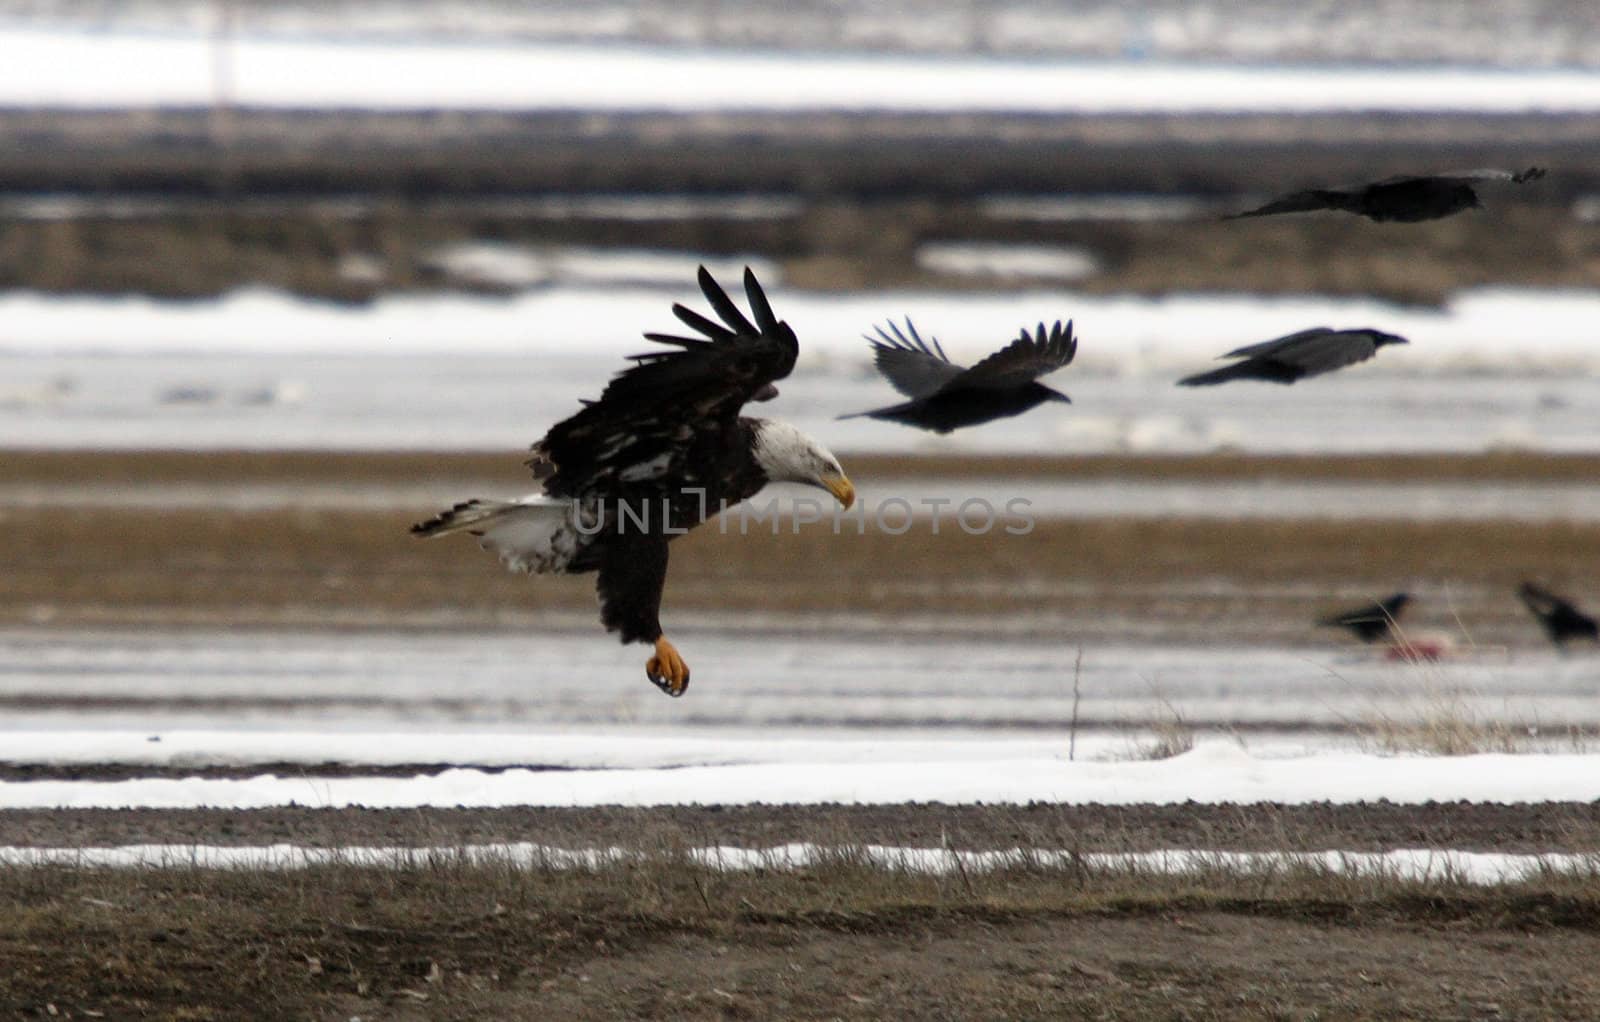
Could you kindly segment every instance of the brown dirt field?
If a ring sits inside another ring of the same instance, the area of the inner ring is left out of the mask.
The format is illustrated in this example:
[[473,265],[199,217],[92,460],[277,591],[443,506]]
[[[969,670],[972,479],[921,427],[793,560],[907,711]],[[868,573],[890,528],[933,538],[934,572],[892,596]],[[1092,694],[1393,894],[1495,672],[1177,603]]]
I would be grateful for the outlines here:
[[966,197],[985,193],[1194,194],[1218,196],[1363,180],[1377,168],[1549,165],[1556,171],[1529,200],[1561,204],[1600,178],[1600,144],[1586,115],[1403,113],[1073,115],[1016,113],[774,112],[387,112],[239,109],[231,121],[233,147],[219,148],[209,110],[0,110],[0,188],[13,192],[130,193],[225,200],[252,193],[283,199],[322,195],[360,195],[427,208],[461,197],[585,193],[799,194],[810,197]]
[[0,1006],[15,1017],[274,1018],[719,1018],[1448,1019],[1590,1019],[1600,1008],[1600,982],[1590,966],[1600,952],[1600,905],[1590,885],[1551,880],[1500,890],[1295,873],[1181,876],[1072,869],[929,876],[866,868],[848,858],[793,872],[722,873],[671,860],[574,872],[470,866],[443,857],[393,869],[336,866],[286,872],[16,868],[0,873],[0,895],[11,909],[0,920]]
[[[955,240],[1060,244],[1089,251],[1100,270],[1074,287],[1093,292],[1157,293],[1201,291],[1383,295],[1402,302],[1437,303],[1459,287],[1490,283],[1549,287],[1600,285],[1600,226],[1571,216],[1573,200],[1600,189],[1600,149],[1585,118],[1434,116],[1092,117],[845,114],[641,115],[238,112],[232,150],[218,147],[205,112],[15,111],[0,111],[0,192],[152,197],[186,203],[179,212],[102,214],[68,219],[0,218],[0,281],[46,291],[201,297],[254,283],[337,300],[362,301],[381,293],[473,286],[446,279],[426,254],[440,245],[470,239],[527,244],[648,247],[722,254],[761,252],[796,286],[841,290],[868,287],[1015,288],[1019,281],[941,276],[917,264],[917,248],[926,242]],[[1210,217],[1261,197],[1300,187],[1364,181],[1404,171],[1534,163],[1555,168],[1537,187],[1492,190],[1487,213],[1397,228],[1328,215],[1221,224]],[[578,194],[793,195],[800,210],[769,218],[644,219],[557,215],[507,206],[473,209],[472,199]],[[1184,222],[1048,222],[990,217],[978,200],[986,194],[1196,196],[1213,207]],[[350,280],[339,267],[350,256],[381,258],[380,280]]]
[[[1346,480],[1372,483],[1401,481],[1590,482],[1600,476],[1600,454],[1499,451],[1455,454],[1297,455],[1256,453],[1032,455],[982,454],[932,454],[902,455],[846,452],[840,456],[851,476],[865,479],[974,477],[1019,478],[1226,480]],[[527,485],[526,451],[353,451],[55,450],[0,448],[6,484],[78,485],[87,488],[134,484],[267,482],[308,486],[393,483],[453,485],[501,480],[507,486]]]
[[[1134,294],[1205,292],[1374,296],[1406,303],[1439,304],[1460,288],[1493,284],[1547,288],[1600,287],[1600,224],[1575,221],[1566,209],[1510,207],[1395,232],[1350,218],[1308,217],[1238,222],[1066,223],[996,220],[968,202],[884,200],[812,205],[801,215],[771,221],[627,223],[390,212],[348,220],[311,211],[258,216],[221,212],[194,216],[6,222],[0,236],[0,279],[29,290],[199,298],[254,284],[341,301],[362,301],[394,291],[497,290],[495,286],[449,278],[430,262],[430,253],[445,245],[473,240],[526,245],[626,246],[725,254],[759,252],[776,262],[788,284],[824,290],[875,288],[999,289],[1038,286],[1038,281],[943,274],[923,268],[916,256],[922,244],[947,241],[1056,245],[1088,252],[1099,270],[1070,286],[1083,293]],[[346,259],[382,257],[383,273],[376,280],[352,280],[342,274]]]
[[[594,871],[523,869],[429,858],[397,870],[340,866],[285,872],[8,867],[0,872],[0,1017],[203,1019],[754,1018],[1385,1019],[1591,1019],[1600,1015],[1600,900],[1591,877],[1543,877],[1501,888],[1303,874],[1167,876],[1059,869],[956,876],[914,876],[843,861],[796,872],[719,873],[681,861],[682,849],[717,844],[762,847],[797,841],[966,848],[1301,850],[1439,847],[1504,852],[1600,852],[1600,807],[1561,803],[1517,806],[776,806],[469,810],[62,811],[0,813],[0,846],[79,847],[148,843],[432,846],[521,841],[573,848],[633,846],[661,860]],[[1540,642],[1505,594],[1533,564],[1554,575],[1600,556],[1600,527],[1467,523],[1228,522],[1175,520],[1042,522],[1026,544],[958,533],[691,535],[675,554],[666,612],[727,614],[729,603],[827,621],[832,614],[922,617],[969,629],[1010,614],[1030,628],[1155,641],[1304,641],[1309,619],[1338,603],[1418,579],[1444,587],[1477,641]],[[590,581],[517,579],[465,542],[415,543],[404,529],[429,508],[358,511],[143,510],[78,504],[52,510],[0,507],[0,625],[59,627],[87,624],[524,627],[548,614],[593,616]],[[302,485],[524,482],[517,454],[139,454],[6,452],[6,485],[115,486],[240,481]],[[1467,479],[1501,483],[1590,479],[1592,459],[1549,457],[1297,459],[1221,457],[1149,459],[846,459],[857,481],[910,475],[1183,478]],[[4,772],[12,782],[72,774],[23,764]]]
[[[1542,643],[1509,593],[1525,577],[1542,577],[1559,588],[1574,581],[1575,566],[1600,562],[1600,526],[1573,523],[1252,521],[1165,518],[1112,520],[1040,520],[1029,536],[915,528],[903,535],[809,526],[799,534],[702,528],[676,543],[664,614],[717,610],[728,614],[931,616],[957,631],[1007,619],[1010,626],[1091,640],[1314,642],[1308,622],[1344,604],[1419,585],[1449,598],[1431,600],[1436,618],[1407,623],[1446,628],[1484,646]],[[464,537],[418,543],[405,532],[433,507],[364,511],[323,509],[242,511],[79,506],[55,509],[19,506],[0,509],[0,624],[216,624],[525,626],[548,614],[592,614],[592,580],[580,577],[527,579],[506,573]],[[430,479],[449,493],[452,473],[468,470],[522,484],[516,458],[377,456],[366,459],[268,455],[239,458],[240,478],[304,471],[309,485],[337,485],[322,473],[350,465],[352,478]],[[167,455],[145,459],[40,455],[15,459],[18,477],[111,486],[141,478],[170,480],[192,473],[216,482],[230,478],[213,456]],[[1331,473],[1379,479],[1430,467],[1372,459],[1330,468],[1279,459],[1130,462],[1085,460],[1087,480],[1102,471],[1237,476],[1252,472]],[[1584,459],[1533,459],[1505,465],[1508,478],[1569,478],[1585,469]],[[1497,459],[1443,459],[1439,471],[1482,479]],[[874,479],[871,462],[850,469],[860,486]],[[1031,465],[1029,470],[1056,471],[1054,462]]]

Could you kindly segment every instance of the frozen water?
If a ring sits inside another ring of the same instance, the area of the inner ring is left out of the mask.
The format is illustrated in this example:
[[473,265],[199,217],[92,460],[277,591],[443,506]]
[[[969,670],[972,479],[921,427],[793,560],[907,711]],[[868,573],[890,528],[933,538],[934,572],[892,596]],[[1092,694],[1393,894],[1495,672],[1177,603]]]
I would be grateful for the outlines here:
[[[1037,291],[1001,295],[898,292],[832,295],[788,291],[773,287],[774,306],[801,334],[802,361],[763,414],[787,418],[839,451],[1188,452],[1230,448],[1278,452],[1477,451],[1496,449],[1600,450],[1593,409],[1600,407],[1600,350],[1591,339],[1600,297],[1591,293],[1490,290],[1464,293],[1438,312],[1363,300],[1185,296],[1151,299]],[[361,307],[338,306],[261,291],[240,292],[214,303],[0,295],[0,433],[8,444],[35,447],[114,447],[519,449],[600,389],[625,356],[649,346],[640,333],[671,327],[670,302],[695,299],[688,288],[556,286],[507,298],[395,296]],[[908,315],[963,362],[1004,344],[1024,324],[1072,317],[1081,341],[1076,363],[1050,379],[1074,401],[944,438],[862,418],[836,422],[837,415],[880,406],[896,396],[873,370],[862,332],[879,322]],[[1413,340],[1365,364],[1289,388],[1253,382],[1197,390],[1172,386],[1177,377],[1209,365],[1220,352],[1319,323],[1389,329]],[[206,401],[162,400],[179,392],[209,395]]]
[[[1017,623],[988,636],[983,622],[963,619],[961,630],[933,618],[890,624],[856,616],[852,622],[794,620],[774,625],[718,614],[721,628],[680,613],[673,637],[694,667],[695,683],[685,700],[664,699],[642,677],[646,647],[619,645],[584,616],[566,614],[535,633],[420,629],[394,631],[0,630],[0,702],[10,708],[0,727],[18,729],[71,726],[302,729],[335,720],[363,728],[580,729],[713,729],[725,735],[846,729],[1054,735],[1064,743],[1073,715],[1074,641],[1041,639],[1042,622]],[[1448,712],[1466,720],[1538,729],[1600,726],[1600,661],[1593,656],[1494,651],[1448,663],[1415,666],[1330,644],[1305,648],[1107,644],[1083,648],[1078,715],[1084,725],[1132,732],[1180,718],[1190,725],[1272,732],[1340,731],[1381,721],[1413,721]]]

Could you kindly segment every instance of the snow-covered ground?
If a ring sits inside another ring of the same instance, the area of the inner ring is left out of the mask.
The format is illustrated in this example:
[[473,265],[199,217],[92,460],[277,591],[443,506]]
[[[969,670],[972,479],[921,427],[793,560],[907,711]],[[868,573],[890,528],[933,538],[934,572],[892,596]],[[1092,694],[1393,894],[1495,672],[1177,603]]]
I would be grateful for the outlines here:
[[[843,358],[865,367],[871,357],[862,335],[878,324],[911,317],[924,335],[937,336],[957,361],[986,353],[1036,322],[1073,319],[1081,343],[1074,370],[1119,375],[1187,369],[1236,346],[1325,323],[1336,327],[1373,326],[1403,335],[1413,343],[1384,350],[1375,366],[1409,372],[1596,371],[1600,361],[1592,330],[1600,311],[1600,294],[1585,290],[1482,288],[1461,291],[1437,310],[1368,298],[1193,294],[1156,297],[1091,294],[1049,287],[999,292],[888,290],[842,293],[790,290],[769,269],[761,279],[778,315],[795,326],[801,340],[803,369]],[[0,353],[19,355],[114,353],[390,355],[422,354],[620,357],[641,349],[643,332],[679,328],[669,309],[674,302],[706,306],[694,284],[694,254],[639,253],[603,267],[590,260],[586,269],[614,275],[607,287],[574,279],[505,297],[465,295],[385,295],[366,305],[337,304],[251,287],[217,300],[175,302],[136,296],[96,297],[0,291]],[[769,264],[754,255],[707,265],[742,306],[740,266]],[[666,286],[638,287],[639,274]]]
[[[801,337],[802,361],[765,413],[789,419],[841,451],[1201,451],[1228,447],[1260,451],[1479,451],[1489,449],[1600,450],[1592,409],[1600,405],[1599,294],[1489,289],[1465,292],[1437,312],[1359,299],[1184,295],[1153,299],[1042,289],[1004,295],[901,291],[841,295],[789,290],[769,278],[774,305]],[[692,259],[684,260],[684,284],[673,287],[557,285],[508,297],[392,296],[355,308],[260,291],[241,291],[219,301],[183,303],[12,293],[0,296],[0,433],[8,444],[39,447],[295,447],[516,449],[524,446],[648,345],[640,334],[675,326],[668,307],[677,300],[704,306],[692,287]],[[836,416],[883,405],[895,395],[870,366],[870,349],[860,335],[875,323],[909,316],[958,360],[972,360],[1008,341],[1023,324],[1072,318],[1081,344],[1075,364],[1051,378],[1074,402],[943,438],[865,419],[836,421]],[[1173,387],[1178,376],[1206,367],[1223,351],[1318,324],[1375,327],[1408,336],[1412,344],[1386,349],[1370,363],[1290,388],[1251,383],[1199,390]],[[718,268],[736,290],[736,264]]]
[[1600,63],[1600,20],[1582,0],[1499,0],[1489,5],[1440,0],[1400,3],[1366,0],[1317,5],[1289,0],[1252,0],[1245,17],[1231,0],[1081,0],[1068,5],[1025,0],[755,0],[685,4],[678,0],[450,0],[420,5],[412,0],[299,0],[245,4],[198,3],[191,0],[8,0],[0,5],[0,17],[15,25],[72,30],[159,33],[215,31],[224,16],[239,34],[357,40],[576,41],[817,50],[993,54],[1378,64],[1416,62],[1511,66],[1565,66]]
[[[526,806],[941,803],[950,804],[1129,804],[1344,803],[1385,800],[1395,803],[1592,801],[1600,797],[1600,754],[1567,754],[1392,757],[1350,752],[1320,752],[1297,757],[1257,757],[1230,741],[1213,741],[1182,755],[1158,761],[1068,761],[1064,748],[1050,756],[1021,756],[1022,749],[996,743],[983,750],[987,755],[905,760],[877,758],[845,742],[842,757],[814,745],[811,759],[717,765],[556,770],[454,768],[435,774],[399,778],[264,774],[245,778],[163,777],[120,780],[0,780],[0,809],[103,808],[223,808],[239,810],[287,806],[397,808]],[[425,736],[409,740],[420,754],[428,750]],[[331,758],[341,759],[336,741],[327,749]],[[718,742],[705,750],[715,759]]]
[[[1075,650],[1037,639],[940,637],[937,622],[894,643],[877,632],[831,628],[828,643],[806,642],[790,621],[780,631],[679,629],[677,639],[695,658],[697,684],[686,700],[665,700],[640,678],[638,652],[582,632],[409,633],[11,630],[0,634],[0,766],[27,766],[37,778],[0,781],[0,809],[536,806],[942,802],[952,804],[1312,803],[1471,801],[1521,803],[1600,799],[1600,755],[1568,737],[1567,724],[1594,732],[1596,658],[1522,652],[1438,665],[1390,664],[1330,649],[1112,646],[1088,648],[1077,670]],[[1524,752],[1451,757],[1379,754],[1383,733],[1431,721],[1442,727],[1492,726],[1498,743]],[[1152,728],[1181,721],[1206,727],[1194,751],[1164,760],[1146,759]],[[1074,674],[1082,729],[1074,736]]]
[[1097,61],[857,54],[812,54],[504,41],[351,41],[341,39],[238,35],[222,46],[210,32],[75,31],[0,25],[0,104],[23,106],[208,106],[221,97],[241,105],[290,108],[347,107],[368,109],[813,110],[1125,112],[1285,112],[1345,110],[1584,113],[1600,109],[1600,74],[1589,70],[1244,66],[1117,59]]

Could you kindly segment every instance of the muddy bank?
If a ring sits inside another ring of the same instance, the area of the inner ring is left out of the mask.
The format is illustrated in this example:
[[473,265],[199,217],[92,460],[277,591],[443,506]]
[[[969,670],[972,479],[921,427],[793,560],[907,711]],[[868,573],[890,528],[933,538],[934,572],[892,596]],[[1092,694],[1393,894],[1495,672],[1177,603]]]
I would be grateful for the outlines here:
[[[725,256],[755,253],[778,264],[788,285],[812,289],[1069,287],[1092,293],[1250,292],[1385,296],[1402,302],[1439,303],[1455,289],[1496,283],[1536,287],[1600,286],[1595,222],[1573,212],[1600,187],[1600,150],[1586,117],[1473,115],[1115,116],[820,114],[572,114],[238,111],[225,147],[214,138],[207,111],[0,111],[0,276],[16,287],[52,292],[207,297],[252,284],[355,303],[395,291],[504,290],[505,283],[454,277],[439,264],[438,251],[455,243],[686,251]],[[1464,167],[1538,164],[1553,168],[1535,187],[1492,190],[1483,213],[1400,229],[1327,215],[1220,224],[1216,217],[1285,190]],[[950,242],[1056,246],[1086,255],[1094,268],[1083,280],[1058,281],[948,272],[920,259],[924,245]],[[1065,196],[1174,201],[1177,216],[1042,217],[991,203],[995,197],[1048,199]],[[741,212],[651,210],[650,198],[753,199]],[[564,201],[620,196],[646,200],[624,214]]]
[[[840,614],[935,618],[955,629],[1006,626],[1075,640],[1259,644],[1305,642],[1319,616],[1405,588],[1432,594],[1412,625],[1446,628],[1482,647],[1542,648],[1545,642],[1514,597],[1516,584],[1529,577],[1586,592],[1573,566],[1600,561],[1600,524],[1451,521],[1225,520],[1178,518],[1041,520],[1027,536],[916,528],[901,535],[819,527],[793,532],[699,529],[676,544],[663,614],[725,612],[730,621],[777,614],[825,621]],[[260,511],[95,507],[26,507],[1,510],[0,624],[23,626],[223,626],[525,628],[592,619],[593,580],[580,576],[530,578],[509,574],[465,538],[421,543],[406,530],[433,508],[358,511],[290,507]]]
[[1251,805],[1067,805],[983,806],[917,805],[729,806],[455,809],[98,810],[0,811],[0,845],[27,847],[98,847],[148,843],[262,846],[282,843],[323,847],[438,847],[507,842],[527,842],[563,848],[634,848],[655,852],[712,845],[759,848],[804,842],[984,850],[1030,848],[1109,852],[1196,849],[1239,851],[1378,851],[1427,847],[1515,853],[1600,852],[1600,805],[1558,802],[1506,805],[1484,803]]

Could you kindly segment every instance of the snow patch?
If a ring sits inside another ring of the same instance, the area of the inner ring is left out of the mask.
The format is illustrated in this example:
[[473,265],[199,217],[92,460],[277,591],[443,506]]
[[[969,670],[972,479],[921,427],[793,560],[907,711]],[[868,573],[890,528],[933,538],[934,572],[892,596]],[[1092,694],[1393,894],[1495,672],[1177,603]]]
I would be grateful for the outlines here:
[[[635,46],[491,42],[374,42],[240,35],[230,43],[228,96],[237,105],[275,108],[656,110],[677,111],[748,110],[1020,111],[1096,113],[1179,112],[1425,111],[1578,113],[1600,111],[1600,73],[1578,69],[1538,70],[1245,66],[1138,60],[1084,60],[807,54]],[[158,35],[112,30],[92,33],[9,27],[0,30],[0,103],[9,106],[209,106],[218,98],[215,39],[208,33],[187,30]]]
[[1026,757],[998,755],[993,759],[759,763],[685,766],[670,770],[628,768],[579,771],[449,769],[435,775],[405,778],[349,777],[152,778],[117,781],[0,781],[0,809],[101,808],[261,808],[292,805],[369,808],[725,804],[893,804],[915,802],[958,804],[1118,804],[1350,803],[1383,800],[1405,804],[1458,800],[1507,803],[1600,799],[1600,755],[1482,755],[1458,757],[1398,757],[1328,752],[1296,758],[1262,759],[1224,743],[1202,743],[1191,753],[1159,761],[1111,762],[1068,761],[1064,755]]

